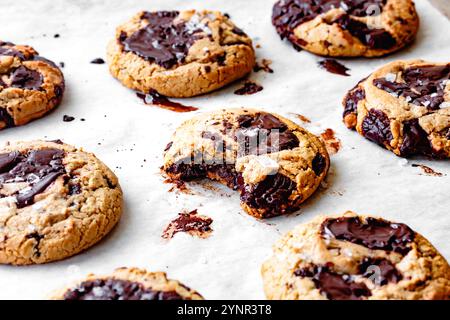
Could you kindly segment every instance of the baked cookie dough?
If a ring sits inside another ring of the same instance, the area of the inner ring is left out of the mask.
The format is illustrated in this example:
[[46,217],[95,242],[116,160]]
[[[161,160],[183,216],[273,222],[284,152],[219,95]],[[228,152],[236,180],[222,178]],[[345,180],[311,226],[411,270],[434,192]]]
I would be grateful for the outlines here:
[[241,205],[248,214],[258,218],[265,218],[288,213],[298,210],[301,203],[312,195],[326,175],[330,164],[329,157],[323,142],[315,136],[289,120],[277,115],[252,109],[225,109],[215,112],[202,114],[185,122],[177,129],[165,150],[163,170],[173,181],[187,181],[204,178],[216,180],[240,192]]
[[255,55],[251,40],[242,30],[235,26],[227,16],[217,11],[173,11],[141,12],[134,16],[131,20],[117,28],[116,37],[108,46],[107,59],[111,74],[126,86],[135,90],[146,93],[154,90],[163,95],[171,97],[190,97],[206,93],[222,87],[231,82],[243,77],[251,71],[255,63]]
[[398,61],[390,63],[371,74],[368,78],[364,79],[348,92],[343,101],[344,109],[344,123],[348,128],[353,129],[368,139],[390,150],[400,157],[407,157],[418,155],[424,155],[435,158],[450,158],[450,63],[433,63],[420,60]]
[[287,38],[298,49],[304,49],[319,55],[339,57],[354,57],[359,56],[370,57],[381,56],[398,50],[410,43],[414,40],[419,26],[419,19],[413,1],[407,0],[280,0],[273,6],[272,22],[282,39]]
[[203,297],[198,293],[190,289],[177,281],[167,279],[166,274],[162,272],[148,272],[144,270],[135,268],[118,268],[111,275],[105,276],[101,276],[89,275],[86,280],[73,286],[68,287],[55,295],[52,299],[59,300],[203,300]]
[[39,118],[60,104],[63,96],[65,86],[64,79],[62,72],[53,62],[42,57],[31,47],[0,41],[0,130],[5,128],[23,125],[35,119]]
[[266,296],[270,299],[307,300],[325,299],[334,300],[358,300],[373,299],[378,300],[393,299],[397,300],[428,299],[450,299],[450,268],[444,257],[422,236],[404,224],[387,221],[380,218],[358,215],[352,212],[347,212],[342,215],[330,217],[320,216],[310,222],[298,226],[276,243],[273,256],[262,265],[262,274]]
[[30,141],[11,143],[0,149],[0,263],[17,265],[38,264],[67,258],[95,244],[108,233],[119,220],[122,209],[122,193],[116,177],[105,165],[92,154],[60,142]]

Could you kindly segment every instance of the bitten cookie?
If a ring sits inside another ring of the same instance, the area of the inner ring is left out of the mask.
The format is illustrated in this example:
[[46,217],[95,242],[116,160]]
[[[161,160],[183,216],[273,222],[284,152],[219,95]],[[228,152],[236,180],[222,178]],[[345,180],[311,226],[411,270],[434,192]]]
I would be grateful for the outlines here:
[[22,125],[41,117],[49,111],[59,105],[62,99],[65,86],[64,79],[62,72],[53,62],[42,57],[32,48],[28,46],[14,45],[13,43],[0,41],[0,130],[5,128]]
[[366,138],[390,150],[399,156],[406,157],[417,155],[424,155],[436,158],[450,158],[450,63],[433,63],[419,60],[411,61],[398,61],[390,63],[376,71],[351,89],[343,100],[344,110],[344,122],[348,128],[355,129]]
[[215,11],[191,11],[174,11],[140,12],[128,22],[118,27],[116,31],[116,39],[110,42],[107,52],[108,62],[111,74],[129,88],[146,93],[155,90],[161,94],[172,97],[190,97],[212,91],[242,77],[251,71],[256,61],[251,39],[242,30],[235,26],[227,16]]
[[331,300],[400,299],[450,299],[450,268],[444,257],[422,236],[412,230],[405,224],[386,221],[380,218],[358,215],[352,212],[348,212],[342,215],[330,217],[320,216],[310,222],[298,226],[278,241],[274,248],[274,255],[262,265],[262,274],[266,296],[270,299],[308,300],[325,299]]
[[177,281],[167,279],[166,274],[162,272],[148,272],[144,270],[135,268],[118,268],[111,275],[105,276],[101,276],[89,275],[86,280],[73,286],[68,287],[55,295],[52,299],[59,300],[203,300],[203,297],[198,293]]
[[384,55],[400,49],[413,41],[419,26],[419,19],[412,0],[372,0],[368,1],[354,0],[280,0],[273,6],[272,22],[282,39],[287,38],[298,49],[304,49],[319,55],[341,57],[353,57],[357,56],[372,57]]
[[11,143],[0,149],[0,263],[17,265],[38,264],[63,259],[74,255],[96,243],[107,234],[120,219],[122,208],[122,193],[116,177],[105,165],[92,154],[60,142],[31,141]]
[[241,196],[241,205],[247,213],[258,218],[265,218],[296,211],[302,202],[312,195],[326,175],[329,167],[329,157],[323,142],[315,136],[287,119],[270,113],[249,109],[225,109],[220,111],[203,114],[185,122],[177,129],[165,150],[163,171],[173,180],[189,181],[194,179],[205,178],[216,180],[239,192]]

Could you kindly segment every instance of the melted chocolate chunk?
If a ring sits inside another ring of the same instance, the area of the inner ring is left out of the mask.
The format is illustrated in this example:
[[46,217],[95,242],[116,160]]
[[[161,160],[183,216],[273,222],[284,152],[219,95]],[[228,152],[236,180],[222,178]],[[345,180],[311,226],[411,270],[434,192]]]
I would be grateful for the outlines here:
[[344,117],[349,114],[352,113],[356,114],[357,112],[357,108],[358,102],[364,99],[365,99],[365,93],[364,89],[359,88],[355,90],[355,88],[354,88],[347,94],[344,100],[344,111],[343,115]]
[[345,14],[338,17],[333,23],[337,23],[342,29],[346,30],[353,36],[359,39],[362,43],[370,48],[375,49],[389,49],[396,45],[396,41],[389,32],[383,29],[377,29],[371,28],[364,23],[353,19],[347,14]]
[[382,110],[371,109],[368,113],[364,119],[362,123],[362,132],[364,136],[370,140],[375,142],[383,146],[385,143],[389,143],[393,138],[390,126],[390,121],[386,114]]
[[434,157],[440,157],[433,149],[431,143],[428,139],[427,133],[423,129],[420,125],[418,119],[413,119],[403,122],[403,141],[400,147],[400,155],[404,157],[411,156],[417,154],[422,154]]
[[327,59],[320,61],[318,64],[324,69],[331,73],[337,74],[345,76],[349,76],[351,75],[346,72],[350,70],[351,69],[349,69],[335,59]]
[[359,283],[352,281],[349,275],[336,273],[332,271],[327,267],[323,266],[317,266],[312,269],[314,270],[302,269],[297,270],[293,273],[297,276],[313,278],[312,279],[317,289],[319,289],[321,293],[325,294],[328,299],[333,300],[361,300],[365,297],[371,296],[371,292],[364,283]]
[[28,183],[29,187],[19,191],[14,194],[17,201],[17,206],[20,208],[30,205],[34,203],[34,198],[37,194],[41,193],[53,182],[61,175],[65,174],[65,169],[62,160],[64,156],[64,151],[53,149],[44,149],[42,150],[33,150],[24,155],[17,152],[13,152],[5,154],[0,154],[0,186],[7,183],[15,183],[24,182]]
[[145,288],[141,283],[126,280],[114,279],[99,279],[97,280],[85,281],[73,289],[68,290],[64,295],[64,300],[184,300],[176,291],[159,291],[149,288]]
[[145,27],[135,32],[129,36],[124,33],[122,33],[118,40],[122,43],[125,51],[130,51],[151,62],[154,62],[163,67],[169,69],[179,63],[183,62],[192,44],[197,40],[205,37],[205,30],[206,26],[199,23],[193,23],[185,21],[174,21],[179,15],[179,11],[161,11],[157,12],[145,12],[140,18],[149,22]]
[[255,83],[250,81],[246,81],[242,87],[234,91],[234,94],[239,95],[249,95],[254,94],[258,92],[263,90],[263,87]]
[[254,185],[245,187],[241,193],[241,201],[253,208],[263,208],[266,210],[265,217],[269,217],[275,215],[283,213],[287,213],[287,208],[284,207],[287,204],[292,193],[297,188],[297,184],[289,178],[279,173],[268,176],[262,181]]
[[321,176],[320,175],[324,170],[326,166],[326,159],[319,153],[318,152],[312,161],[312,168],[316,176]]
[[[5,108],[1,107],[0,108],[0,122],[2,122],[4,123],[6,128],[13,127],[15,126],[14,120],[12,117]],[[1,86],[1,82],[0,84]]]
[[402,75],[403,82],[395,82],[389,81],[383,78],[374,79],[373,84],[378,88],[395,95],[404,97],[410,103],[420,106],[424,106],[431,110],[437,110],[444,101],[446,83],[450,78],[450,64],[442,66],[433,66],[413,67],[403,70]]
[[198,215],[197,209],[186,213],[179,213],[177,218],[170,222],[164,231],[162,237],[166,239],[172,238],[176,233],[181,232],[185,232],[190,233],[196,235],[205,236],[212,231],[211,225],[213,221],[211,218],[203,216]]
[[385,259],[378,259],[366,258],[359,267],[360,272],[363,276],[372,280],[375,284],[380,285],[385,285],[389,283],[396,283],[402,279],[402,275],[390,261]]
[[9,42],[1,42],[0,45],[0,55],[3,55],[16,57],[20,59],[21,60],[26,60],[26,58],[24,54],[20,51],[10,47],[14,46],[14,44]]
[[10,79],[11,83],[10,86],[12,87],[31,90],[39,90],[41,87],[43,82],[42,75],[38,72],[34,70],[29,69],[24,66],[21,66],[16,69],[10,74]]
[[148,94],[136,93],[137,96],[143,100],[145,104],[156,105],[169,110],[177,112],[189,112],[198,110],[198,108],[190,106],[186,106],[180,103],[174,102],[170,100],[165,96],[160,94],[155,90],[151,90]]
[[[287,38],[296,45],[300,46],[305,45],[305,40],[297,39],[293,30],[301,24],[311,20],[317,16],[335,8],[342,8],[347,14],[361,17],[366,16],[370,16],[381,12],[387,0],[372,0],[368,1],[364,0],[281,0],[274,5],[272,15],[272,22],[282,39]],[[372,10],[377,6],[379,10]]]
[[322,235],[327,236],[365,246],[370,249],[394,251],[405,255],[410,249],[409,244],[413,241],[415,234],[407,225],[399,223],[392,223],[381,219],[367,218],[366,222],[362,222],[359,217],[345,217],[334,219],[327,219],[322,225]]

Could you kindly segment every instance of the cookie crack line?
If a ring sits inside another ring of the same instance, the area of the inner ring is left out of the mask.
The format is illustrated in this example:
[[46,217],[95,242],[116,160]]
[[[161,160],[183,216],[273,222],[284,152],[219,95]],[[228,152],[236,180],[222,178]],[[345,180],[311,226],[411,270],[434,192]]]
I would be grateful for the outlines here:
[[173,140],[165,149],[165,162],[162,171],[173,181],[188,181],[207,178],[217,181],[240,193],[241,204],[246,212],[258,218],[266,218],[298,210],[300,204],[314,192],[328,171],[329,163],[328,155],[323,144],[319,139],[288,120],[272,114],[255,110],[238,110],[230,109],[197,117],[185,123],[175,132]]

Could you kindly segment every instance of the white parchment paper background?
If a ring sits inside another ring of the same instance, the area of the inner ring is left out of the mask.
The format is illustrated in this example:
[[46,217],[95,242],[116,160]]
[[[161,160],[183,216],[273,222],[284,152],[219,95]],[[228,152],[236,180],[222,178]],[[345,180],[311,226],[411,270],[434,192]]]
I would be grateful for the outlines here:
[[[121,222],[111,235],[89,250],[70,259],[50,264],[25,267],[0,266],[0,298],[36,299],[45,298],[54,290],[89,273],[107,273],[120,266],[133,266],[165,271],[210,299],[244,298],[264,299],[259,266],[270,253],[272,243],[296,224],[307,221],[318,214],[339,213],[349,209],[362,213],[370,213],[406,223],[424,235],[449,259],[450,255],[449,232],[450,228],[449,201],[450,166],[448,161],[409,160],[408,163],[345,128],[341,120],[341,100],[346,91],[362,78],[383,64],[398,59],[420,58],[437,61],[450,61],[450,22],[425,0],[415,0],[421,20],[420,32],[414,45],[394,55],[373,60],[357,59],[343,61],[351,70],[351,78],[334,75],[316,67],[320,58],[304,51],[299,53],[279,38],[270,22],[272,0],[217,0],[201,1],[173,0],[68,0],[64,1],[44,0],[0,0],[0,39],[33,46],[44,56],[57,62],[63,61],[67,87],[62,105],[49,115],[28,125],[0,132],[0,144],[10,140],[45,139],[60,139],[93,152],[114,170],[120,180],[125,195],[125,210]],[[218,186],[221,192],[213,192],[198,185],[194,187],[195,195],[166,192],[170,188],[159,174],[163,150],[175,128],[194,113],[180,114],[145,105],[129,90],[123,87],[109,75],[106,65],[89,64],[92,59],[105,56],[105,46],[114,33],[114,28],[140,10],[184,9],[207,8],[224,11],[262,47],[256,51],[259,58],[273,59],[274,74],[259,72],[249,77],[264,86],[264,91],[250,96],[238,96],[233,94],[239,83],[209,95],[185,100],[186,104],[200,107],[200,112],[226,107],[257,107],[297,119],[290,113],[300,113],[313,121],[307,128],[316,133],[331,127],[344,146],[333,158],[327,189],[323,189],[303,205],[298,214],[258,222],[240,209],[238,194]],[[212,236],[207,239],[198,239],[179,233],[169,243],[160,238],[162,230],[179,211],[196,209],[214,219]],[[442,177],[425,176],[419,168],[411,167],[411,163],[425,164],[447,175]],[[76,120],[70,123],[61,121],[64,114],[75,116]]]

